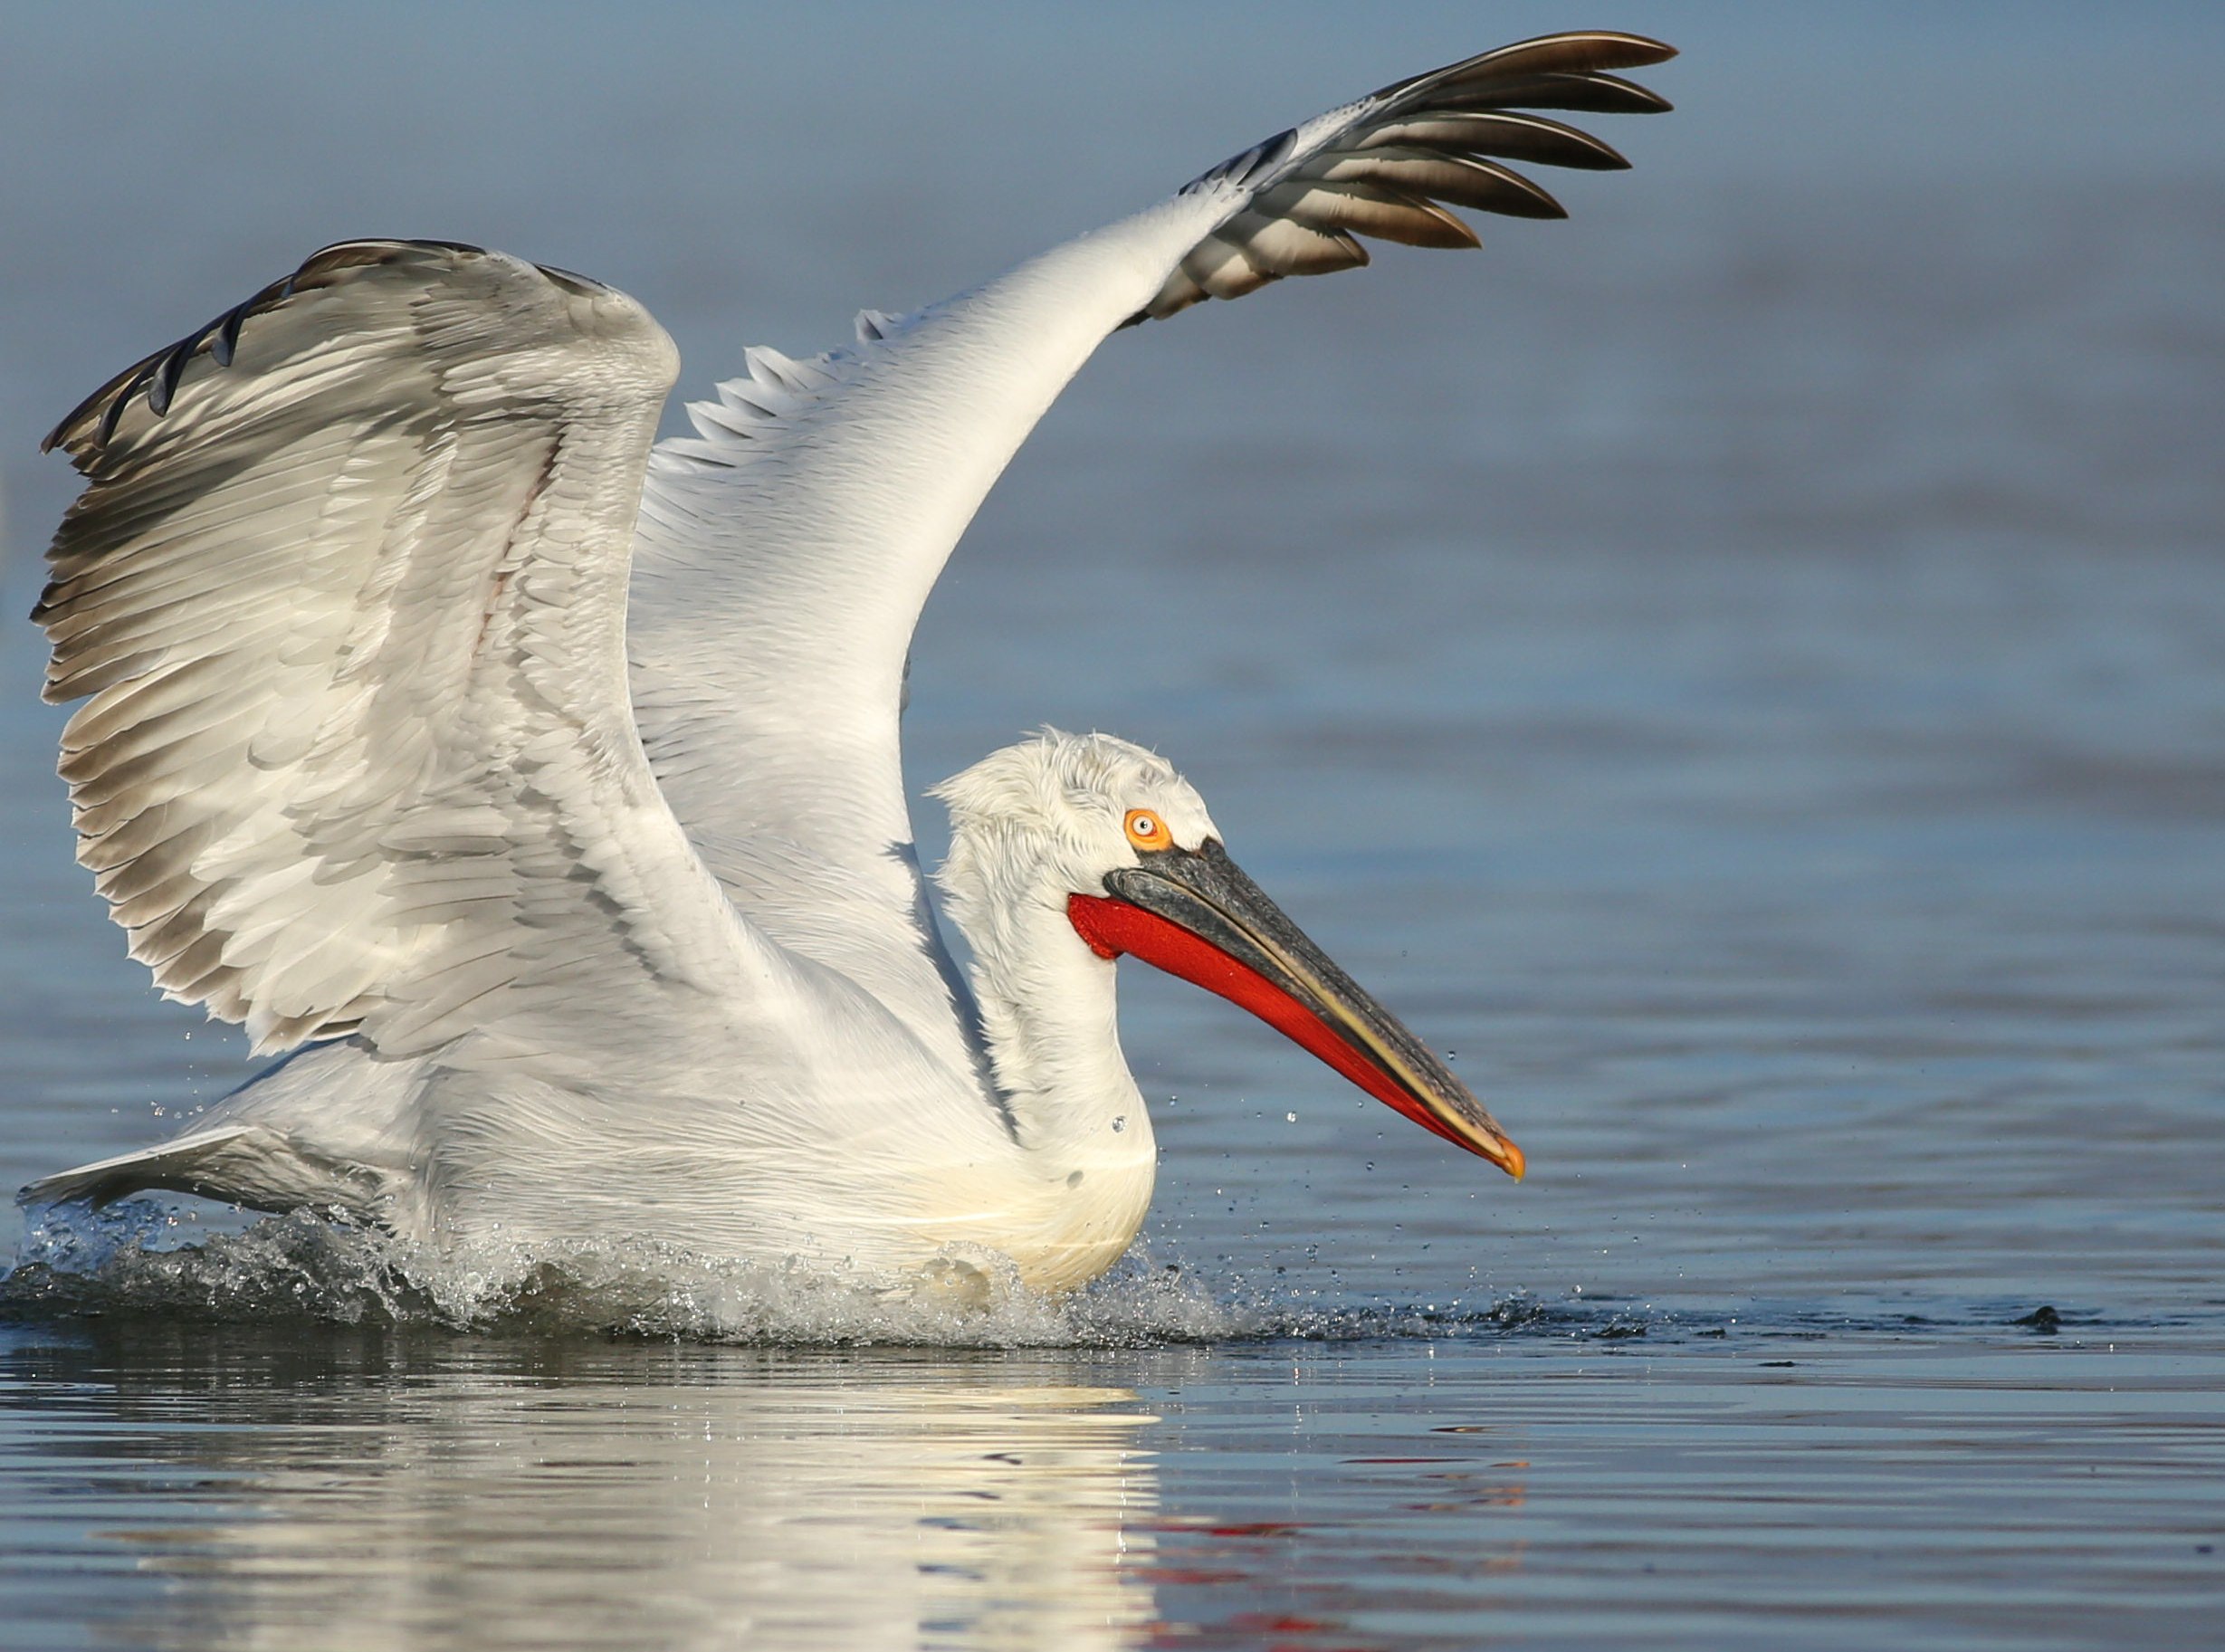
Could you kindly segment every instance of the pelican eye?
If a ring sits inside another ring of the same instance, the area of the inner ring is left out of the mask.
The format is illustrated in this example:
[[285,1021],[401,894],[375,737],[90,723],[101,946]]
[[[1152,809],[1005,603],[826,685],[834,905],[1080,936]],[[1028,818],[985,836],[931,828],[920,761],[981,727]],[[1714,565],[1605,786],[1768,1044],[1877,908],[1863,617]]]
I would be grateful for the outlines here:
[[1125,831],[1131,844],[1139,850],[1160,850],[1171,846],[1170,834],[1157,813],[1145,809],[1130,809],[1125,816]]

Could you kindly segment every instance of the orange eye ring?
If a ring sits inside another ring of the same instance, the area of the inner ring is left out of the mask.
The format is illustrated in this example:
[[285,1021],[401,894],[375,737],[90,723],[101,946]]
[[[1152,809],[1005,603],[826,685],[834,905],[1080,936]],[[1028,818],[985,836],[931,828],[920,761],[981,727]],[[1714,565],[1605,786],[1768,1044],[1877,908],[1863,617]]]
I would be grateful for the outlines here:
[[1126,835],[1132,846],[1142,851],[1162,850],[1171,846],[1172,839],[1164,821],[1156,811],[1141,808],[1127,810],[1124,822]]

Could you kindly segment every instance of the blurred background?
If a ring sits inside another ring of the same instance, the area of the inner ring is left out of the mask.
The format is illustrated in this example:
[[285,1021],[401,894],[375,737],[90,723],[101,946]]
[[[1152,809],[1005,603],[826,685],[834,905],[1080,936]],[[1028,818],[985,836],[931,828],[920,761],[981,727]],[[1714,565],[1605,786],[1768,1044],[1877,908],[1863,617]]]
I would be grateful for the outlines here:
[[1168,1150],[1152,1245],[1223,1287],[1410,1303],[1523,1291],[1660,1303],[2049,1300],[2158,1316],[2220,1305],[2219,989],[2225,967],[2225,11],[2198,4],[1433,4],[1044,7],[80,5],[0,7],[0,474],[7,557],[0,660],[1,1179],[138,1145],[244,1073],[237,1040],[154,997],[74,866],[29,608],[44,539],[73,490],[36,440],[85,391],[335,239],[367,234],[463,238],[595,274],[640,297],[678,338],[697,395],[760,341],[800,356],[846,339],[855,308],[910,309],[1156,197],[1224,155],[1370,87],[1522,35],[1588,24],[1657,33],[1686,55],[1643,76],[1680,106],[1664,119],[1579,118],[1634,158],[1630,175],[1548,175],[1570,223],[1485,222],[1479,256],[1379,249],[1375,268],[1213,306],[1112,339],[1020,456],[935,596],[919,639],[908,739],[915,788],[1045,719],[1153,742],[1200,785],[1240,857],[1332,950],[1456,1061],[1532,1155],[1519,1190],[1389,1116],[1221,1005],[1162,980],[1124,980],[1125,1036]]

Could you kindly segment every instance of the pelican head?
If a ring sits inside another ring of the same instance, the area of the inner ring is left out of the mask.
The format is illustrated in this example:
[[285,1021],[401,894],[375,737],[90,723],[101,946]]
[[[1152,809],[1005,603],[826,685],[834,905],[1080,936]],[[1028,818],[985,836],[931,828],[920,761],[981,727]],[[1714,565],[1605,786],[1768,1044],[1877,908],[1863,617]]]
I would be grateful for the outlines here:
[[1029,994],[1011,983],[1019,960],[1065,974],[1079,967],[1109,975],[1114,960],[1130,954],[1230,1000],[1255,1014],[1394,1110],[1520,1179],[1523,1153],[1443,1062],[1323,953],[1231,859],[1199,794],[1157,754],[1107,734],[1075,735],[1047,728],[933,788],[952,815],[952,848],[939,878],[975,953],[985,1021],[1001,1078],[1024,1073],[1022,1021],[1010,1006]]

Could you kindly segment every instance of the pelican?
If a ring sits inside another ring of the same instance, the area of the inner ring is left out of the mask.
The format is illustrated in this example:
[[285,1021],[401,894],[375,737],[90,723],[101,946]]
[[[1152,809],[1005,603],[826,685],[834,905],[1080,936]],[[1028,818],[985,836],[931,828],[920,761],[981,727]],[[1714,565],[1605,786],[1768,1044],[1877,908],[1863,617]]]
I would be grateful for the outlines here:
[[256,1053],[285,1055],[167,1142],[32,1183],[33,1204],[174,1189],[266,1211],[316,1208],[436,1247],[646,1239],[703,1253],[899,1279],[958,1261],[1065,1291],[1110,1268],[1142,1225],[1157,1159],[1149,1114],[1117,1042],[1113,960],[1131,954],[1242,1005],[1401,1114],[1520,1178],[1523,1155],[1441,1060],[1327,959],[1233,862],[1200,795],[1161,759],[1121,739],[1041,731],[934,788],[951,816],[941,903],[970,960],[946,948],[914,849],[898,749],[905,657],[923,600],[985,493],[1057,394],[1111,332],[1273,282],[1367,263],[1360,236],[1447,249],[1477,244],[1447,205],[1535,218],[1564,214],[1505,159],[1606,170],[1628,164],[1607,144],[1533,110],[1648,112],[1667,104],[1613,72],[1672,57],[1658,42],[1603,31],[1541,37],[1400,81],[1243,150],[1158,204],[910,316],[860,315],[855,343],[802,362],[764,349],[690,414],[694,435],[654,443],[677,353],[644,307],[600,282],[456,243],[366,240],[339,244],[91,396],[51,435],[85,481],[50,549],[48,700],[81,701],[61,741],[81,859],[165,994],[246,1027]]

